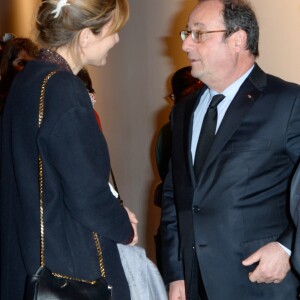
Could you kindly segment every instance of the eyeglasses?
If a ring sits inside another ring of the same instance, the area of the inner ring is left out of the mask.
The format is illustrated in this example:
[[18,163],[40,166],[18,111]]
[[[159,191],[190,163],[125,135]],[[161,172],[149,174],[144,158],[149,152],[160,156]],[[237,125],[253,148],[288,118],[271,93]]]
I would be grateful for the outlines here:
[[192,39],[195,43],[200,43],[204,41],[205,37],[206,34],[211,33],[223,32],[227,32],[227,30],[218,30],[210,31],[188,30],[184,30],[180,32],[180,34],[182,41],[184,41],[189,37],[187,36],[191,35]]
[[175,101],[175,97],[174,93],[172,93],[167,96],[171,99],[170,100],[174,102]]

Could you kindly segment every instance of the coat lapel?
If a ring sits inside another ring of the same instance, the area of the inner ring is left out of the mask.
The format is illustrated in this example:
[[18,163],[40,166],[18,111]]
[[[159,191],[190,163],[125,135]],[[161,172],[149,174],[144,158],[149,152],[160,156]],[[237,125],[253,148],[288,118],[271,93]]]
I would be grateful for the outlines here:
[[198,183],[199,183],[209,165],[214,161],[227,143],[239,127],[249,110],[258,98],[262,92],[262,88],[266,85],[266,75],[256,64],[253,70],[248,77],[244,82],[230,105],[225,115],[219,128],[214,141],[208,154],[201,173],[198,179]]

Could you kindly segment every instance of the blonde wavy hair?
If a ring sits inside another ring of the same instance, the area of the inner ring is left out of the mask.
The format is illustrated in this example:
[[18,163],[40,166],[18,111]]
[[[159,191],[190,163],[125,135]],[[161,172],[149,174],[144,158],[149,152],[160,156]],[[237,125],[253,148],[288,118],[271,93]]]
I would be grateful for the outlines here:
[[41,2],[36,15],[37,41],[42,47],[54,49],[67,45],[70,46],[74,45],[78,40],[80,33],[83,29],[88,28],[95,34],[99,34],[104,26],[111,21],[110,31],[106,34],[109,35],[119,31],[125,24],[129,16],[129,8],[127,0],[67,0],[68,5],[63,6],[57,18],[55,18],[53,12],[57,7],[59,0],[47,0]]

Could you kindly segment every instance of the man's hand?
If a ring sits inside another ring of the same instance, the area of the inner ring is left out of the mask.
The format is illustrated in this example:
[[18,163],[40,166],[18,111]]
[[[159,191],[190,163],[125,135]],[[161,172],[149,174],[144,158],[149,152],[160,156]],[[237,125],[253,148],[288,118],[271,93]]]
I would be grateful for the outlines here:
[[184,280],[180,280],[172,282],[171,282],[169,286],[169,300],[186,300],[185,293],[185,284]]
[[137,227],[138,221],[136,215],[131,211],[130,210],[130,209],[124,206],[124,207],[126,210],[128,214],[129,219],[132,225],[134,232],[134,237],[131,243],[129,244],[132,245],[136,245],[138,242],[138,232]]
[[249,273],[249,279],[251,282],[264,283],[280,283],[285,277],[291,268],[289,255],[285,252],[283,248],[276,242],[271,242],[258,250],[242,262],[243,266],[248,266],[254,263],[259,262],[259,264],[254,271]]

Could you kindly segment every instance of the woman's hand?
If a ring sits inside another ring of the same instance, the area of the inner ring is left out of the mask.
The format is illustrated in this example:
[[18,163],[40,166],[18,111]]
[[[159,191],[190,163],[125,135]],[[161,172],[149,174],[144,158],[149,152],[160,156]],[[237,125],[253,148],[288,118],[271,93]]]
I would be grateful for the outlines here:
[[134,236],[132,242],[131,241],[130,245],[136,245],[138,242],[138,234],[137,227],[138,221],[136,215],[131,211],[130,210],[130,209],[124,206],[124,207],[126,210],[128,214],[129,219],[132,225],[134,232]]

